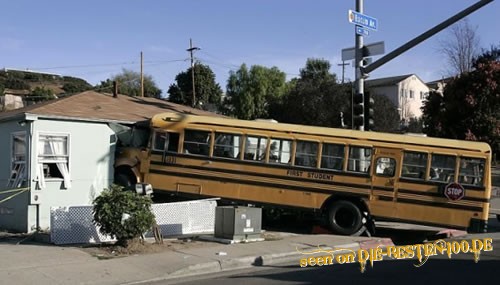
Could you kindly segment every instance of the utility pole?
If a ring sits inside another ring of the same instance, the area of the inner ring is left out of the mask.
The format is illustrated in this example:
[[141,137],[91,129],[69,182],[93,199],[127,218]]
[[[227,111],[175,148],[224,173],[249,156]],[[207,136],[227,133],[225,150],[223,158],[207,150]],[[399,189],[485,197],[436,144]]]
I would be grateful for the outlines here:
[[[363,96],[364,90],[364,80],[363,75],[361,69],[363,65],[363,36],[355,32],[355,93],[354,95],[359,97],[360,103],[357,103],[363,108],[363,104],[364,100]],[[356,12],[363,13],[363,0],[356,0]],[[363,123],[360,123],[358,128],[360,131],[364,131],[364,127]],[[363,116],[364,112],[362,109],[361,115],[359,116]],[[355,29],[358,27],[356,24]],[[364,117],[363,120],[364,122]]]
[[195,108],[196,106],[195,83],[194,64],[193,51],[195,50],[199,50],[201,49],[197,47],[193,47],[192,43],[192,39],[190,39],[190,48],[186,50],[189,52],[190,52],[191,68],[192,86],[192,107]]
[[344,78],[345,70],[345,66],[348,66],[349,65],[348,61],[347,64],[344,60],[343,62],[336,65],[341,66],[342,66],[342,78],[341,83],[344,84]]
[[141,72],[140,76],[141,78],[141,97],[144,97],[144,83],[143,66],[143,53],[141,50],[140,56],[141,62],[140,66]]

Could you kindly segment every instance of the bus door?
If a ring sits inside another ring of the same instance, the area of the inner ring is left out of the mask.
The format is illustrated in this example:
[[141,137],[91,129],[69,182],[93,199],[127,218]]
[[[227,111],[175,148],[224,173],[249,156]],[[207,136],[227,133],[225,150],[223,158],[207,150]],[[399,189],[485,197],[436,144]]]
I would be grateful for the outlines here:
[[372,185],[372,195],[371,199],[373,202],[378,201],[391,201],[395,202],[397,198],[398,180],[401,164],[401,149],[383,148],[374,148],[374,152],[373,161],[371,169]]

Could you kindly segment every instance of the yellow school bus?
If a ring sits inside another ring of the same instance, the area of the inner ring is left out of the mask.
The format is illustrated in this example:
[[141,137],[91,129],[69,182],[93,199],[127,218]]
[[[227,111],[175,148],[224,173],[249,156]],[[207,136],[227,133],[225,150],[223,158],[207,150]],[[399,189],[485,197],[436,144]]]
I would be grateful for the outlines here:
[[149,122],[150,137],[147,147],[124,149],[117,155],[115,173],[116,182],[126,186],[141,182],[151,184],[155,192],[169,193],[187,197],[216,197],[237,203],[259,205],[265,208],[291,208],[311,211],[324,217],[333,231],[338,234],[349,235],[357,233],[365,227],[373,228],[373,219],[397,221],[462,229],[466,229],[472,232],[484,232],[487,226],[491,189],[491,149],[487,143],[372,132],[288,124],[258,120],[254,121],[240,120],[221,117],[198,116],[173,113],[162,113],[154,116]]

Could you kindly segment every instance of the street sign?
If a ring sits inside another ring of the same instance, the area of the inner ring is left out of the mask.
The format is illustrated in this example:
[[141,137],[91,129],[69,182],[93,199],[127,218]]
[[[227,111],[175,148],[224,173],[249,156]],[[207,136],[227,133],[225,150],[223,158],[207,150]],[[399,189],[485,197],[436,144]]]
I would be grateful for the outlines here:
[[349,22],[358,25],[377,31],[378,27],[378,21],[377,19],[360,13],[352,10],[349,10],[348,14]]
[[444,190],[444,194],[449,200],[456,201],[462,199],[465,195],[465,190],[461,184],[453,182],[451,182],[446,186]]
[[370,33],[369,30],[366,29],[360,26],[356,26],[355,29],[356,27],[356,34],[363,36],[369,36]]
[[[366,57],[371,56],[380,55],[385,53],[385,44],[383,41],[379,42],[378,42],[370,44],[364,45],[363,50],[364,48],[363,56]],[[347,60],[355,59],[355,47],[351,47],[351,48],[342,49],[341,54],[342,57],[342,61],[349,61]]]

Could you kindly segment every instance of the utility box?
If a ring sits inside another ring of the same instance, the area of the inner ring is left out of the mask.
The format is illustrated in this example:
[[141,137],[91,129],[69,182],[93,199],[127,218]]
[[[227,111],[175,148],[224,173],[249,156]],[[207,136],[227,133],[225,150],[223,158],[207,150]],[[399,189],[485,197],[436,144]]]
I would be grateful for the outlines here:
[[215,237],[234,240],[241,240],[256,239],[260,238],[261,230],[262,212],[261,208],[234,206],[223,206],[219,207],[216,207],[215,224]]

